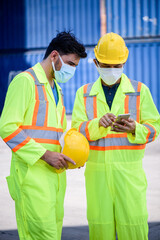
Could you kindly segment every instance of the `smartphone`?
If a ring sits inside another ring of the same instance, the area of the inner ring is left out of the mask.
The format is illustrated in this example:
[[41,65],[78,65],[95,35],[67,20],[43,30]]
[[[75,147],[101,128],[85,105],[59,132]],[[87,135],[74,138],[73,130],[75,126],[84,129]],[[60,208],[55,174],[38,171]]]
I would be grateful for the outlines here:
[[130,115],[130,113],[126,113],[128,114],[119,114],[116,119],[115,122],[122,124],[124,124],[120,121],[123,119],[129,119]]

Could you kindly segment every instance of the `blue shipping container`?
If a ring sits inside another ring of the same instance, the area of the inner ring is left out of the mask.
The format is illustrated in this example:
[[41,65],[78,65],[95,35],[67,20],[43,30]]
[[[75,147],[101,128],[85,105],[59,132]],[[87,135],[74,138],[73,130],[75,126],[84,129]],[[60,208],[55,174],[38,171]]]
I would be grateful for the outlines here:
[[[129,57],[127,62],[124,68],[124,72],[126,73],[129,78],[137,80],[142,82],[146,84],[150,89],[155,103],[160,112],[160,85],[159,81],[160,75],[160,42],[155,43],[127,43],[129,50]],[[64,95],[64,100],[66,108],[66,113],[72,113],[76,90],[83,85],[89,82],[94,82],[98,77],[97,70],[92,60],[94,56],[93,48],[87,48],[88,57],[85,59],[81,59],[76,71],[75,75],[70,81],[66,83],[61,85]],[[3,103],[8,84],[11,80],[16,72],[17,71],[24,70],[42,60],[44,53],[43,51],[38,51],[32,52],[33,51],[22,54],[13,54],[0,56],[0,64],[3,70],[0,73],[0,79],[3,79],[2,83],[0,90],[0,94],[1,110]]]
[[1,35],[0,42],[0,49],[19,49],[42,48],[46,48],[51,40],[56,35],[57,31],[71,30],[76,36],[79,39],[86,45],[91,45],[96,44],[100,36],[100,11],[99,0],[41,0],[37,1],[31,0],[1,0],[0,7],[0,31]]
[[158,0],[105,0],[106,6],[107,28],[107,32],[111,32],[111,31],[119,34],[123,37],[128,38],[147,37],[151,37],[160,36],[160,1]]

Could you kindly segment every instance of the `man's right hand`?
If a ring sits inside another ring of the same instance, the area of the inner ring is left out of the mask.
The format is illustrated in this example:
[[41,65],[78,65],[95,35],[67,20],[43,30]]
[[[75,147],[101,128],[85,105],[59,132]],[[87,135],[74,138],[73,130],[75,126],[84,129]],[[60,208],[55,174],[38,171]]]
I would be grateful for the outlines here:
[[50,165],[57,169],[63,168],[61,169],[66,168],[67,170],[68,166],[67,161],[73,164],[73,165],[77,165],[76,164],[72,159],[61,153],[55,152],[54,152],[47,150],[43,156],[40,158],[45,161]]
[[111,113],[108,113],[104,115],[99,121],[99,126],[102,126],[106,128],[110,126],[112,126],[113,122],[115,121],[116,117],[115,115]]

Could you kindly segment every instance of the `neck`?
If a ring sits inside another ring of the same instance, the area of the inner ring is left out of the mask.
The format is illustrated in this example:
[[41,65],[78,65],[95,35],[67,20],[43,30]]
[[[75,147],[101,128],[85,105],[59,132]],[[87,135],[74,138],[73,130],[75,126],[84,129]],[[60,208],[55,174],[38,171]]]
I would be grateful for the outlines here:
[[50,60],[46,59],[44,60],[40,63],[46,75],[48,81],[52,88],[54,87],[54,79],[53,81],[54,77],[54,72],[52,66],[52,64],[48,61]]

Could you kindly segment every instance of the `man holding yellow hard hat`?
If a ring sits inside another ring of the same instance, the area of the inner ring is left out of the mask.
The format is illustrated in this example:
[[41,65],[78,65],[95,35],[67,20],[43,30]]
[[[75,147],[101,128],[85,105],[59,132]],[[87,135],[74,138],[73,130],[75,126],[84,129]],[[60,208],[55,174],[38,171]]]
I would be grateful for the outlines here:
[[65,83],[73,76],[80,59],[87,56],[84,46],[76,40],[75,36],[68,32],[61,32],[51,41],[45,53],[44,59],[31,68],[17,75],[10,84],[7,94],[0,122],[0,135],[12,151],[12,157],[10,174],[7,178],[8,185],[11,197],[15,200],[16,217],[19,236],[20,240],[60,240],[64,213],[63,205],[66,186],[66,173],[57,174],[55,170],[69,167],[67,163],[75,164],[72,159],[61,153],[61,148],[59,140],[67,125],[66,121],[65,108],[63,104],[63,95],[58,82]]
[[[119,240],[148,240],[148,226],[147,222],[148,216],[146,204],[146,195],[147,183],[144,171],[142,167],[142,161],[144,154],[146,144],[155,140],[160,131],[160,116],[155,106],[148,88],[142,83],[128,78],[123,72],[123,67],[128,57],[129,52],[122,37],[115,33],[106,33],[99,41],[94,50],[95,54],[94,62],[98,71],[100,76],[96,82],[85,85],[77,91],[72,118],[72,127],[77,129],[86,136],[89,141],[90,147],[90,154],[86,166],[85,174],[87,202],[87,215],[89,226],[89,234],[91,240],[111,240],[116,239],[116,231]],[[117,122],[116,117],[121,114],[121,119]],[[130,118],[126,118],[130,115]]]

